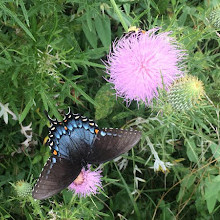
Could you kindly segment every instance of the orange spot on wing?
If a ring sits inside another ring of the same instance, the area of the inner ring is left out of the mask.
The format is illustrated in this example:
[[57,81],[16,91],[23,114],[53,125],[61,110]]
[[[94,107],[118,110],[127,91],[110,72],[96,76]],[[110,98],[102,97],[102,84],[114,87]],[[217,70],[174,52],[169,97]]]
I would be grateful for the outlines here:
[[65,124],[67,121],[68,120],[64,120]]
[[97,129],[95,129],[95,133],[98,134],[99,130]]
[[54,155],[57,155],[58,153],[55,149],[53,152]]
[[65,126],[64,127],[64,128],[67,132],[68,128]]

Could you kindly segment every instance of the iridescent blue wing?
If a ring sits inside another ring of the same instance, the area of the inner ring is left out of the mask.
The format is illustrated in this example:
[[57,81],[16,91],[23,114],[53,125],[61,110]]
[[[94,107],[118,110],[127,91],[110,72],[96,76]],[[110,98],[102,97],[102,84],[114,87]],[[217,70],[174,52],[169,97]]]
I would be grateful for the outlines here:
[[45,165],[35,186],[32,193],[33,198],[41,200],[46,199],[56,194],[62,190],[70,185],[79,174],[82,168],[80,164],[78,163],[74,163],[74,164],[68,160],[67,159],[55,156],[51,156],[53,157],[50,157]]
[[51,126],[49,129],[49,138],[48,143],[51,148],[52,154],[68,159],[72,162],[76,163],[77,162],[84,162],[90,152],[92,146],[94,142],[96,136],[97,126],[93,121],[86,118],[77,114],[73,114],[69,112],[64,119],[63,122],[52,121]]
[[97,134],[96,138],[92,147],[90,154],[86,160],[89,163],[93,164],[97,164],[105,162],[111,160],[128,151],[138,143],[141,137],[141,132],[136,130],[131,130],[115,129],[105,128],[107,129],[100,130]]

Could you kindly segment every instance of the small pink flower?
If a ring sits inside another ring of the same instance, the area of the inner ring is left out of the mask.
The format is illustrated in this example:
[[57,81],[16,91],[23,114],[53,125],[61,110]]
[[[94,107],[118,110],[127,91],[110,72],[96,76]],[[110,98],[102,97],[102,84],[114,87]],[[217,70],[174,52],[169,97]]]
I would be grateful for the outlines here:
[[128,102],[134,100],[138,101],[142,100],[146,104],[150,104],[153,98],[158,96],[158,89],[165,87],[166,90],[175,79],[183,74],[181,64],[184,60],[186,54],[180,48],[175,39],[169,36],[170,32],[160,33],[156,33],[159,29],[157,28],[146,32],[138,31],[134,33],[128,33],[112,45],[113,47],[107,58],[106,65],[106,70],[110,77],[107,81],[114,84],[114,88],[116,91],[117,95],[123,98]]
[[90,165],[88,166],[89,170],[85,170],[85,168],[83,168],[78,176],[68,187],[69,190],[73,190],[77,196],[78,195],[80,197],[84,197],[89,196],[93,194],[97,194],[98,192],[98,187],[102,188],[101,181],[101,170],[92,171],[90,170]]

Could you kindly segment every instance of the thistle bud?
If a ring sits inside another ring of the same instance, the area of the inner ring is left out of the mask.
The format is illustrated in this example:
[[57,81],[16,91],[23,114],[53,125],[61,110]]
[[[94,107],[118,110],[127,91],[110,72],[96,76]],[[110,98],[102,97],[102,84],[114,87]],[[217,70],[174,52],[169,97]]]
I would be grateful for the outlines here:
[[219,5],[213,8],[210,13],[208,18],[210,22],[213,26],[214,28],[219,29],[220,29],[220,3]]
[[21,180],[17,182],[14,187],[16,192],[19,197],[24,198],[30,195],[31,195],[32,187],[30,183],[23,181],[25,180]]
[[199,102],[204,95],[205,94],[204,89],[203,83],[196,77],[188,75],[185,76],[175,81],[168,92],[168,101],[174,109],[183,111],[188,110],[195,106],[195,104]]

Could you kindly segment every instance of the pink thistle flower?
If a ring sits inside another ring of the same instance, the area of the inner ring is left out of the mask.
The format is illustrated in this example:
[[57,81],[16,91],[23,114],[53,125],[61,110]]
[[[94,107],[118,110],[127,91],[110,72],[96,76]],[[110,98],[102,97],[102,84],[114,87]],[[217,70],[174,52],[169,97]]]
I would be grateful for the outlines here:
[[114,84],[114,88],[117,95],[125,99],[128,104],[131,100],[142,101],[146,104],[150,104],[153,98],[158,96],[158,89],[163,88],[167,89],[175,79],[183,74],[182,70],[183,66],[182,66],[185,56],[184,50],[181,50],[175,39],[169,36],[169,32],[155,34],[160,28],[155,28],[146,32],[142,31],[127,34],[113,44],[113,47],[107,58],[106,64],[106,72],[111,76],[107,81]]
[[77,195],[80,197],[84,197],[89,196],[93,194],[93,195],[98,193],[98,187],[102,188],[101,181],[101,170],[92,171],[90,170],[90,165],[88,166],[89,170],[85,170],[85,168],[83,168],[78,176],[68,187],[68,189],[74,191],[76,195]]

